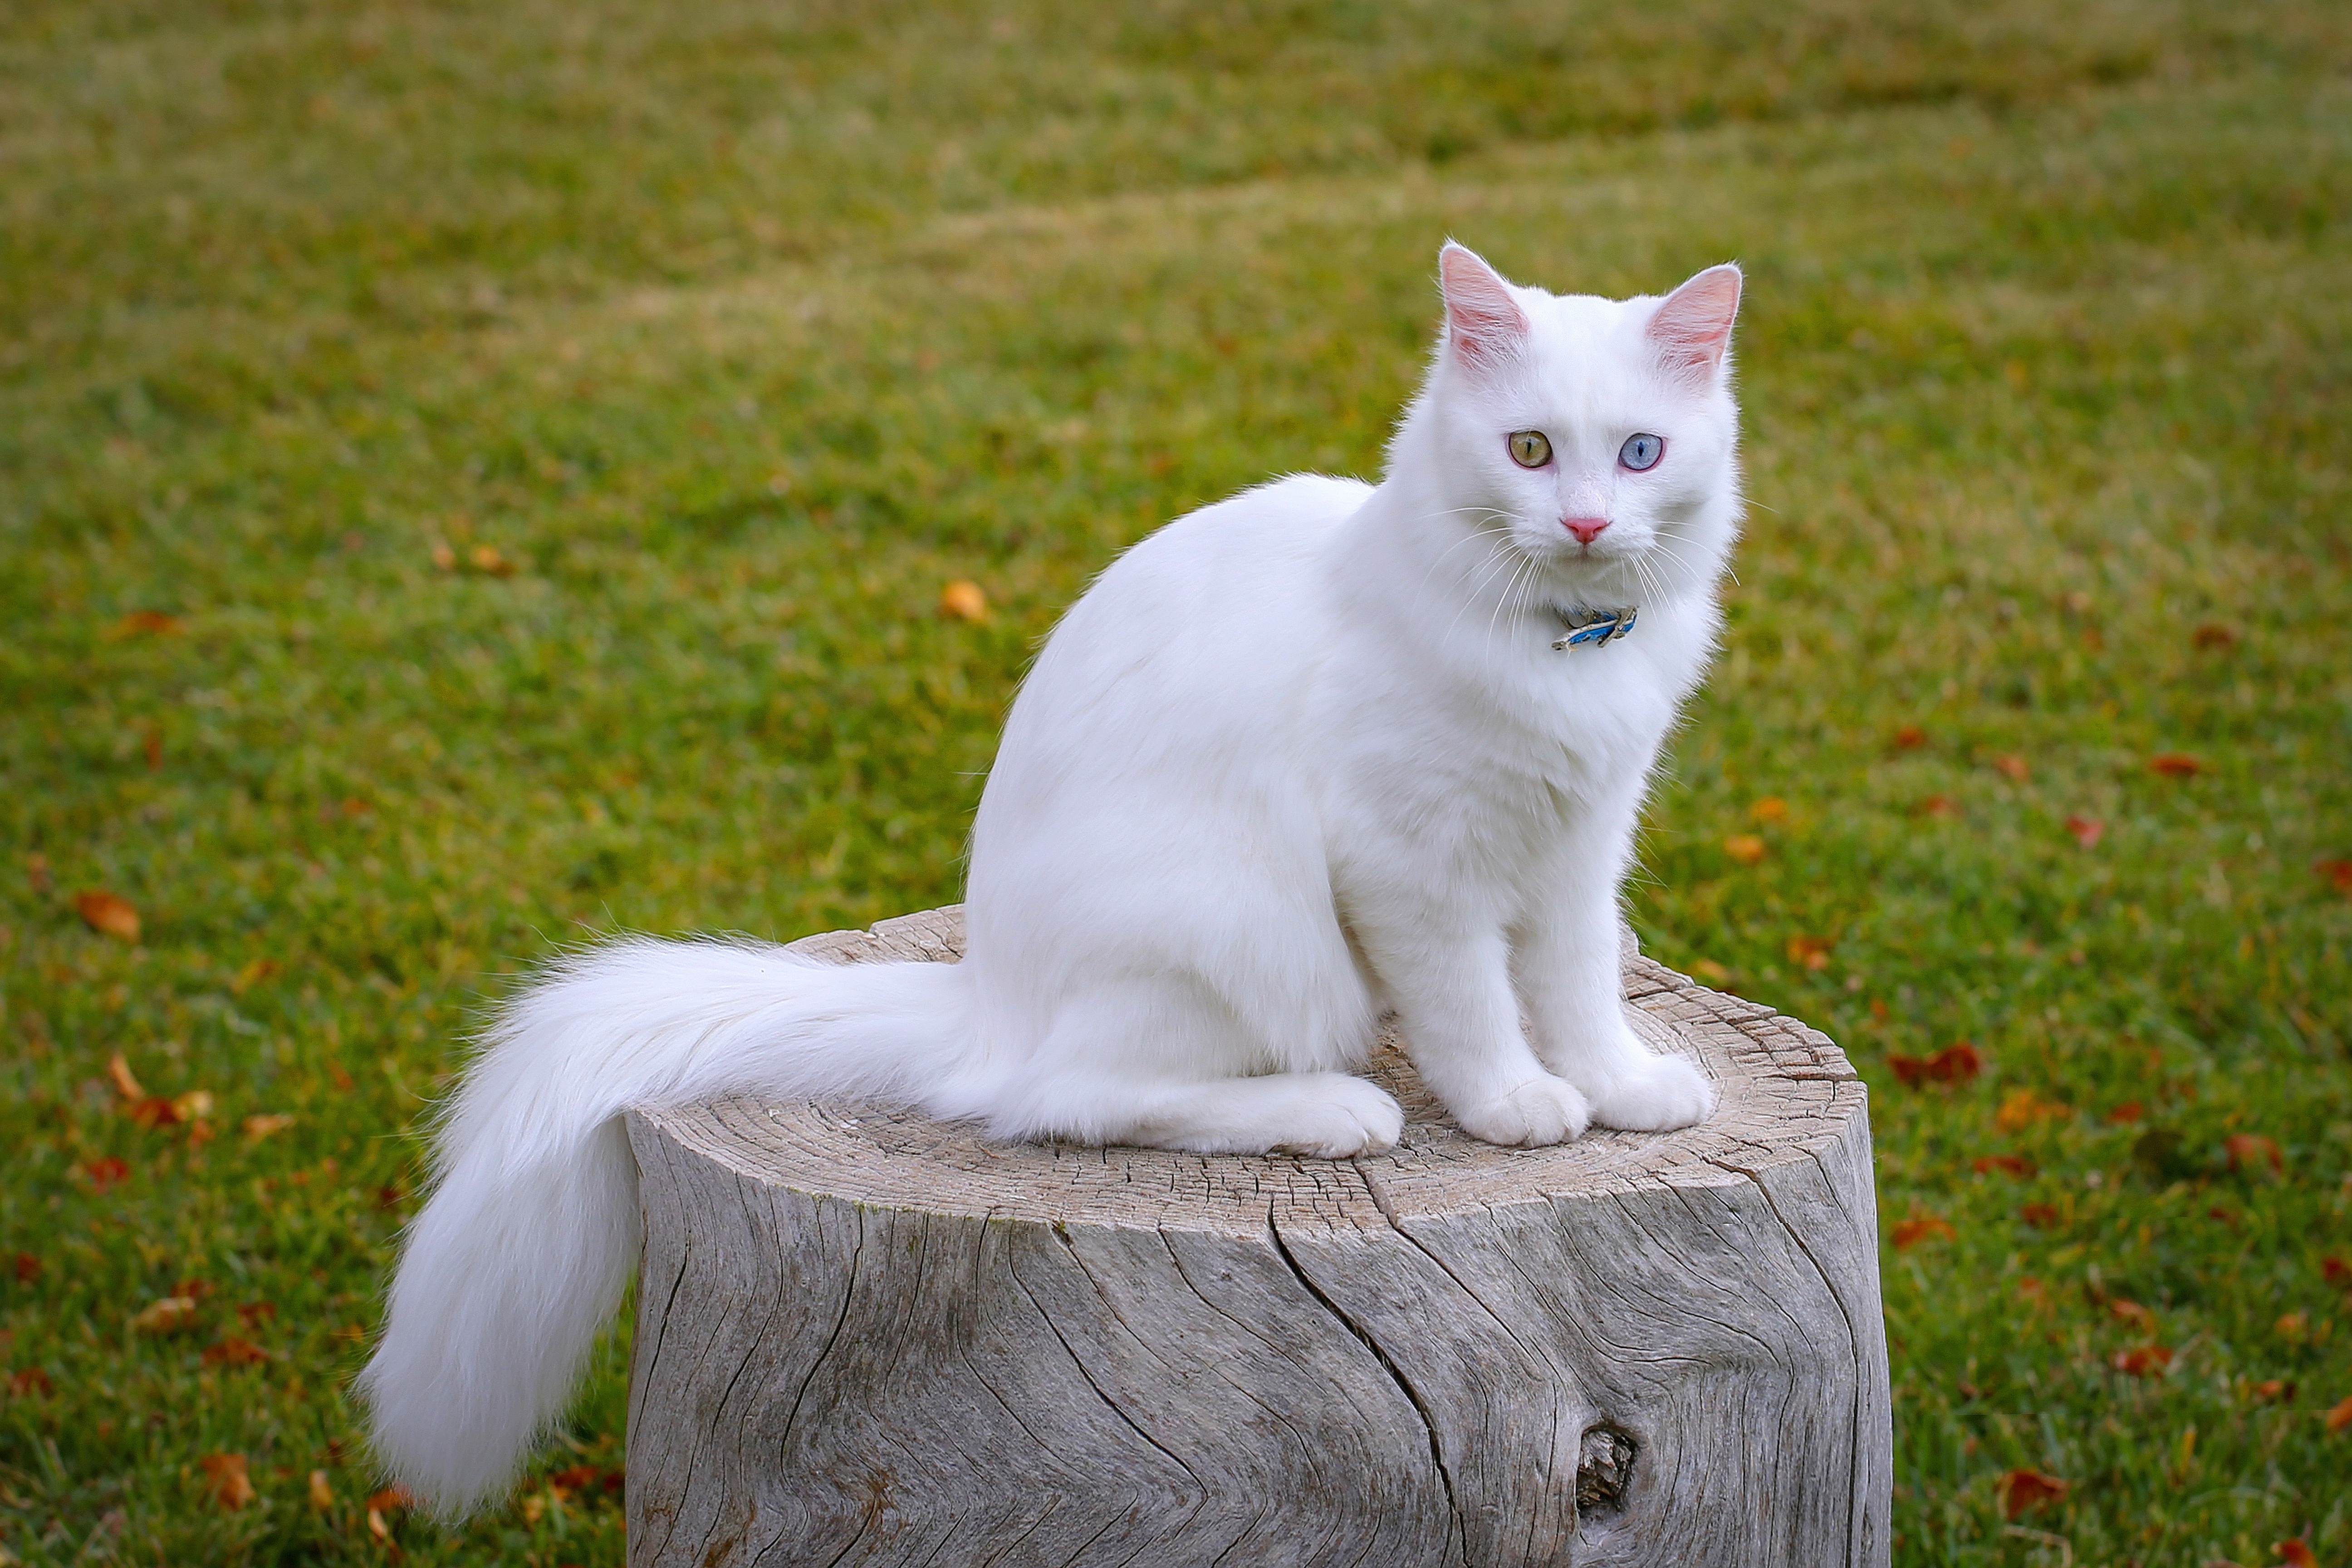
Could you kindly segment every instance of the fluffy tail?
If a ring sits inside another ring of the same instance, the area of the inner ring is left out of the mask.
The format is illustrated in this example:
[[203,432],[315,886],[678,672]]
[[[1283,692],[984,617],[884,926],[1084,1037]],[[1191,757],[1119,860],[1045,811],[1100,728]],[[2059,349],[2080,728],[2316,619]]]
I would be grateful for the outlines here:
[[380,1347],[360,1378],[380,1459],[422,1502],[448,1517],[460,1514],[509,1480],[537,1438],[562,1412],[598,1329],[615,1308],[640,1248],[635,1168],[618,1114],[635,1103],[677,1103],[727,1091],[933,1101],[956,1068],[967,1033],[966,981],[960,965],[935,963],[823,964],[766,945],[634,940],[596,948],[562,961],[504,1010],[446,1111],[436,1137],[435,1192],[407,1234]]

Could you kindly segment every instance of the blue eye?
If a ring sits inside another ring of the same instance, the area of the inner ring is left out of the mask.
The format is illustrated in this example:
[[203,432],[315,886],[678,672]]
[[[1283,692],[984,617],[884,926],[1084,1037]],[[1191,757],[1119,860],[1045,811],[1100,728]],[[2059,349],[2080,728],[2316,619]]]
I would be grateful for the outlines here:
[[1654,467],[1663,456],[1664,443],[1663,437],[1650,433],[1637,433],[1628,438],[1622,447],[1619,457],[1621,464],[1629,470],[1644,471]]

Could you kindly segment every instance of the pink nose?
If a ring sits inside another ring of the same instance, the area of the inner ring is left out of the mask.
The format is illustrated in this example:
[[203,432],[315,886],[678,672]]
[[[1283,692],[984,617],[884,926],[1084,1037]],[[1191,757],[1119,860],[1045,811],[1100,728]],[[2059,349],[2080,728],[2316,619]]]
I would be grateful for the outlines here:
[[1610,526],[1610,519],[1597,517],[1573,517],[1562,519],[1562,525],[1583,545],[1589,546],[1599,535]]

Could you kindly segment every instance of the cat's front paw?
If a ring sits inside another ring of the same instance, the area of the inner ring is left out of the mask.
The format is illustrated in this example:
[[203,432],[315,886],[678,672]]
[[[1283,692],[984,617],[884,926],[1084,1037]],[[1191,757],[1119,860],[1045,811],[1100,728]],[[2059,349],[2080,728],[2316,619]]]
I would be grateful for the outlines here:
[[1601,1084],[1588,1086],[1592,1123],[1625,1131],[1664,1131],[1697,1124],[1713,1114],[1717,1100],[1712,1084],[1694,1064],[1678,1056],[1655,1054],[1643,1050],[1620,1059]]
[[1382,1152],[1395,1146],[1402,1133],[1402,1110],[1393,1099],[1373,1084],[1350,1075],[1302,1075],[1303,1082],[1320,1091],[1303,1094],[1285,1113],[1283,1130],[1268,1152],[1315,1158],[1341,1159]]
[[1592,1117],[1584,1093],[1564,1079],[1546,1074],[1484,1101],[1451,1107],[1460,1127],[1486,1142],[1507,1146],[1539,1147],[1572,1141],[1582,1134]]

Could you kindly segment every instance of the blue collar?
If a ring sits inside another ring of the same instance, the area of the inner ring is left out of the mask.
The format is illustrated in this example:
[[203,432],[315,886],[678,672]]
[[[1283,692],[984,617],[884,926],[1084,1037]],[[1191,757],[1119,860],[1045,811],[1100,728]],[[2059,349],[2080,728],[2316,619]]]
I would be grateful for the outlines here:
[[1638,611],[1635,607],[1604,610],[1568,609],[1554,605],[1554,612],[1565,628],[1564,634],[1550,646],[1557,651],[1584,645],[1601,645],[1624,637],[1635,627]]

